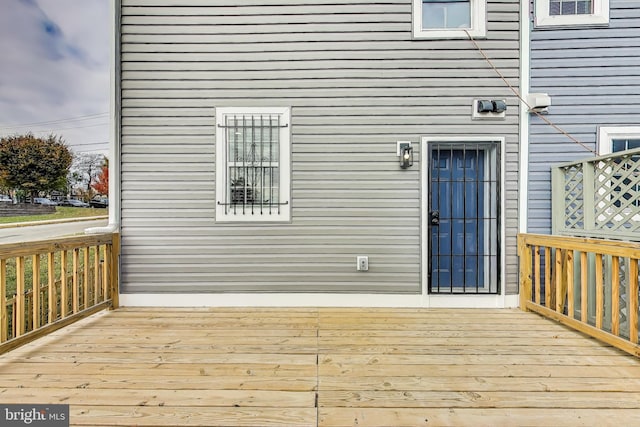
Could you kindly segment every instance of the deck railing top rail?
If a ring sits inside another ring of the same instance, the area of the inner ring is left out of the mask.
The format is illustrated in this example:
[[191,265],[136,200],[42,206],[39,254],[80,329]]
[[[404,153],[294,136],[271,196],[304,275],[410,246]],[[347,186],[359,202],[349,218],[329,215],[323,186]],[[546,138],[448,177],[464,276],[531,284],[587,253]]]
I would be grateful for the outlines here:
[[625,240],[640,241],[640,149],[632,149],[573,162],[565,163],[552,167],[552,218],[553,234],[608,238]]

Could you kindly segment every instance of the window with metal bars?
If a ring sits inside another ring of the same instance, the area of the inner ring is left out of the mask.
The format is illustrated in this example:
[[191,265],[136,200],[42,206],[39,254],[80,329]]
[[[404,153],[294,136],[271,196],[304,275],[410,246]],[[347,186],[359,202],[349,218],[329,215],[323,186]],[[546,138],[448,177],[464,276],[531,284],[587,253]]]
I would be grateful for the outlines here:
[[288,108],[268,108],[252,109],[222,108],[217,110],[216,167],[216,189],[217,193],[216,220],[221,221],[287,221],[290,216],[289,196],[290,178],[289,158],[290,142],[289,122],[290,117]]

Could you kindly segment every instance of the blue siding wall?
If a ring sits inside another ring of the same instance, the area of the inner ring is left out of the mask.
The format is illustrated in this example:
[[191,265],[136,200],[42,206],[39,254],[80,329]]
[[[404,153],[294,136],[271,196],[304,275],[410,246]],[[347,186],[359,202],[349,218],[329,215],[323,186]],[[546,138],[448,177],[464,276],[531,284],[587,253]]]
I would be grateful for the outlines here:
[[[610,22],[607,28],[582,27],[558,29],[534,29],[531,36],[531,92],[546,92],[552,97],[552,103],[547,118],[569,133],[592,150],[596,151],[597,131],[599,126],[640,126],[640,0],[610,0]],[[594,156],[592,152],[574,142],[551,127],[538,117],[532,115],[530,129],[529,186],[528,231],[534,233],[551,233],[551,206],[550,165]]]

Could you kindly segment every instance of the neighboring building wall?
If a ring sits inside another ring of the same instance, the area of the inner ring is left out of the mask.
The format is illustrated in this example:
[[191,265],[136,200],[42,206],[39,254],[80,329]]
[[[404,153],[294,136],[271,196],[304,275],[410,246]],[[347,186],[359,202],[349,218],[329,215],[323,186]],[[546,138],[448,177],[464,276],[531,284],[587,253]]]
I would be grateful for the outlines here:
[[[546,92],[552,97],[552,104],[546,117],[591,149],[597,151],[596,147],[598,128],[602,126],[627,126],[640,124],[640,54],[640,0],[610,0],[610,21],[607,27],[572,27],[560,29],[538,28],[533,30],[531,38],[531,92]],[[554,129],[537,117],[531,115],[530,134],[530,145],[528,231],[534,233],[551,233],[551,199],[550,166],[558,163],[591,157],[593,153],[574,142]]]
[[[421,289],[420,203],[421,195],[419,142],[422,135],[506,137],[506,183],[502,191],[507,211],[501,213],[506,226],[507,271],[501,273],[509,294],[517,293],[516,245],[518,193],[518,102],[469,40],[412,40],[412,0],[376,2],[352,0],[205,1],[183,0],[180,7],[161,0],[122,0],[122,291],[129,292],[290,291],[419,293]],[[230,107],[291,107],[291,141],[292,199],[290,224],[224,224],[215,222],[215,108]],[[479,43],[514,86],[518,86],[519,48],[519,3],[515,0],[488,3],[488,37]],[[472,98],[507,98],[509,107],[505,121],[471,121]],[[396,140],[411,140],[416,148],[414,167],[401,171],[396,154]],[[369,255],[370,271],[356,272],[356,255]]]

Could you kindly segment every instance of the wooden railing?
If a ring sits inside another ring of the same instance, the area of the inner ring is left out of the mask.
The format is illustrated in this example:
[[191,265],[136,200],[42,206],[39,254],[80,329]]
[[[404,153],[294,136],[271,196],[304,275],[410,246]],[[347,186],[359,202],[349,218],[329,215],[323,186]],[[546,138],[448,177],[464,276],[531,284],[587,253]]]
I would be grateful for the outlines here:
[[15,244],[0,245],[0,354],[106,308],[115,308],[118,304],[118,278],[119,234],[107,234],[87,235]]
[[520,234],[518,238],[518,251],[520,259],[520,305],[522,309],[536,312],[565,324],[634,355],[640,356],[639,335],[639,274],[640,244],[600,239],[546,235]]

